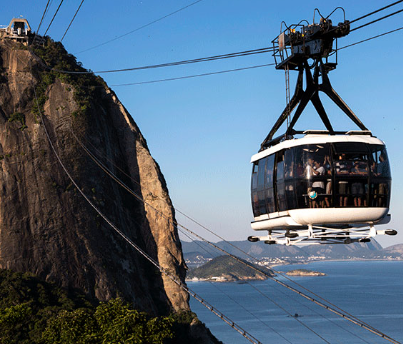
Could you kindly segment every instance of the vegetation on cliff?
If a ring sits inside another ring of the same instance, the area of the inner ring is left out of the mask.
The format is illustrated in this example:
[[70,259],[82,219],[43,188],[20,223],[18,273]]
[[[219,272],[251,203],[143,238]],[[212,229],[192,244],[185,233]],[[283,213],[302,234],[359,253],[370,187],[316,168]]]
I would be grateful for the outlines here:
[[203,279],[214,279],[220,281],[254,280],[256,279],[263,280],[267,278],[267,274],[271,274],[269,270],[247,262],[242,263],[229,256],[220,256],[215,258],[209,262],[197,268],[190,270],[187,276],[190,279],[194,278]]
[[15,273],[9,270],[0,270],[0,343],[8,344],[15,343],[127,343],[186,343],[191,340],[188,334],[191,323],[201,326],[194,313],[185,312],[164,317],[151,317],[147,313],[137,311],[119,298],[96,304],[86,299],[84,295],[76,291],[68,291],[46,282],[42,281],[30,274]]
[[[82,67],[81,63],[77,61],[74,55],[68,53],[60,42],[56,42],[48,37],[43,45],[36,45],[33,49],[34,54],[40,59],[42,68],[36,69],[37,76],[40,82],[37,88],[37,96],[39,105],[42,109],[46,101],[46,90],[54,81],[57,78],[64,83],[74,87],[74,98],[79,106],[79,110],[72,115],[76,116],[85,114],[91,107],[91,103],[95,100],[100,98],[99,91],[106,85],[101,77],[97,77]],[[39,110],[35,102],[33,112],[38,116]],[[61,72],[63,71],[69,71],[69,73]]]

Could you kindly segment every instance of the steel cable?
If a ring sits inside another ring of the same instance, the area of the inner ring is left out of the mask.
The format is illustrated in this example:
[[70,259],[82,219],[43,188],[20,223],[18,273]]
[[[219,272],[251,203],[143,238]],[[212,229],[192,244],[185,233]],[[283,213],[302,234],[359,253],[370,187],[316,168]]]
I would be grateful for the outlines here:
[[44,34],[44,36],[46,36],[46,32],[47,33],[55,18],[58,13],[59,10],[64,0],[61,0],[61,1],[51,21],[49,25]]
[[67,33],[71,26],[81,7],[84,1],[85,0],[82,0],[72,19],[62,38],[60,42],[62,42]]
[[[363,328],[395,344],[400,344],[397,341],[385,334],[355,317],[342,310],[338,307],[334,308],[321,302],[285,283],[258,269],[216,245],[217,244],[212,243],[189,229],[173,220],[148,203],[127,186],[101,163],[82,143],[74,133],[73,131],[72,134],[80,145],[100,168],[131,194],[155,211],[161,214],[161,215],[169,220],[173,221],[174,225],[182,228],[196,237],[239,262],[253,269],[266,275],[268,278],[298,294],[320,306]],[[310,293],[315,294],[314,293],[308,290]],[[230,245],[235,246],[230,243]],[[315,333],[312,329],[311,331]]]

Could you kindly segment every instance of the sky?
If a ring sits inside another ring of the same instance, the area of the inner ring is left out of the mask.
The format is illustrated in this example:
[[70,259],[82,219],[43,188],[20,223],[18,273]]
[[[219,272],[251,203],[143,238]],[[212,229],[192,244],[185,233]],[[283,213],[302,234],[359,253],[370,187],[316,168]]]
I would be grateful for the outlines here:
[[[284,73],[271,66],[180,80],[131,85],[123,85],[255,66],[275,62],[270,53],[188,65],[132,72],[100,74],[117,95],[140,128],[146,139],[152,155],[161,167],[175,208],[227,240],[244,240],[255,233],[249,225],[253,219],[250,198],[251,156],[259,151],[260,145],[283,110],[286,103]],[[127,1],[85,0],[62,43],[68,52],[75,55],[85,68],[97,71],[127,68],[171,62],[268,47],[280,32],[282,20],[288,25],[295,24],[304,19],[312,23],[316,6],[325,17],[339,6],[344,7],[346,19],[352,20],[388,4],[393,1],[346,0],[321,2],[313,0],[280,2],[257,0],[171,0]],[[403,122],[401,105],[403,70],[401,63],[403,30],[383,37],[339,51],[337,69],[329,74],[332,86],[369,129],[387,144],[393,177],[391,209],[392,221],[385,228],[401,230],[396,237],[376,236],[377,241],[384,247],[403,242],[403,183],[402,144]],[[53,0],[39,30],[39,34],[47,33],[54,41],[60,41],[82,0],[64,1],[50,27],[48,27],[61,1]],[[28,20],[33,30],[37,31],[46,6],[47,0],[22,0],[7,3],[0,12],[0,24],[7,26],[12,18],[22,16]],[[338,40],[338,48],[401,27],[403,20],[403,12],[392,17],[353,32]],[[323,103],[336,130],[358,129],[323,95]],[[322,129],[319,118],[310,104],[297,124],[296,129]],[[177,221],[207,239],[214,241],[219,240],[178,213]],[[403,3],[354,24],[352,28],[403,8]],[[330,17],[335,24],[344,20],[343,12],[339,9]],[[291,92],[294,88],[297,73],[291,71]]]

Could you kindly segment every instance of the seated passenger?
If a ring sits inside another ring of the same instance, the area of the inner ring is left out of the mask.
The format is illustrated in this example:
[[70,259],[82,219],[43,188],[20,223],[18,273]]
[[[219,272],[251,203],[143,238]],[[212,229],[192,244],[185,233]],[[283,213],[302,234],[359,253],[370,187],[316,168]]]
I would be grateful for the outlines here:
[[[325,188],[323,179],[318,181],[314,181],[312,184],[312,190],[318,195],[323,195],[325,192]],[[324,167],[320,165],[321,164],[317,161],[313,161],[314,166],[312,172],[314,177],[315,176],[321,176],[325,175],[325,171]],[[319,204],[322,208],[323,206],[323,200],[319,200],[321,201],[317,203],[315,200],[313,203],[313,207],[319,207]]]

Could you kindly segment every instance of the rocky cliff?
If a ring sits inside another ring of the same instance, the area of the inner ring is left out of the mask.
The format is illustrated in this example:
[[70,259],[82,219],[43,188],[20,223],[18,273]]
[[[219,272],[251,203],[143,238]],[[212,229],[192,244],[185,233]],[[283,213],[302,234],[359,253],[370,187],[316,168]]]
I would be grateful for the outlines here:
[[[119,229],[178,280],[184,281],[186,269],[177,232],[173,224],[175,216],[164,178],[159,167],[150,154],[146,141],[130,115],[114,94],[100,78],[86,74],[64,74],[61,70],[85,71],[61,45],[48,40],[45,45],[28,48],[13,42],[0,40],[0,175],[0,267],[22,272],[32,272],[44,280],[56,282],[59,286],[81,289],[90,296],[103,301],[120,295],[142,310],[158,315],[189,309],[188,296],[184,291],[152,265],[121,238],[80,194],[56,157],[45,134],[45,125],[55,149],[67,171],[87,197]],[[123,188],[98,165],[102,164],[137,194],[137,198]]]

